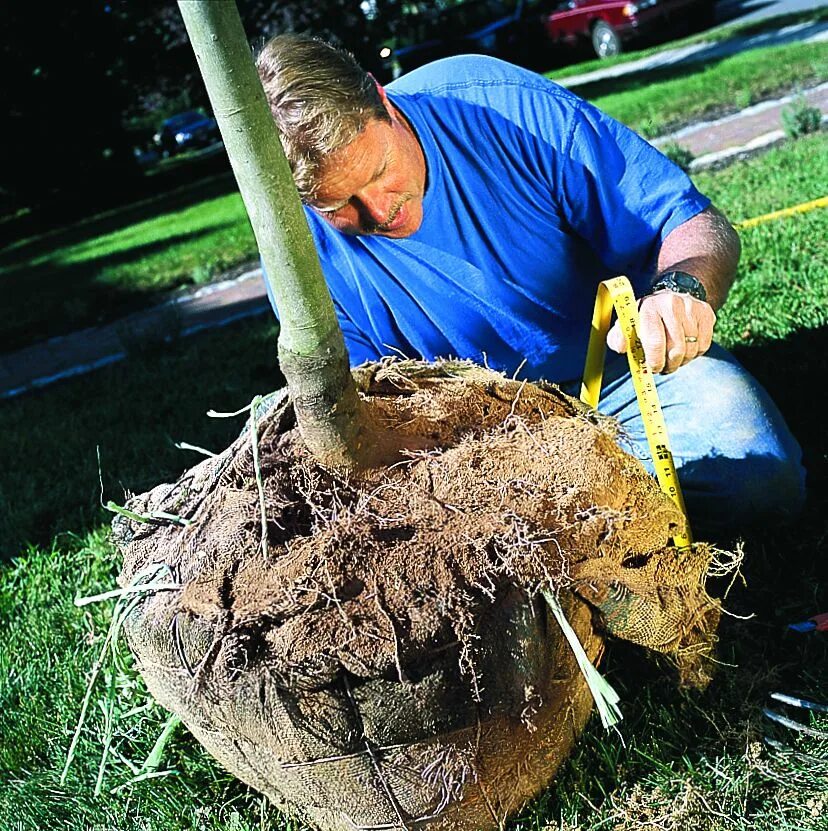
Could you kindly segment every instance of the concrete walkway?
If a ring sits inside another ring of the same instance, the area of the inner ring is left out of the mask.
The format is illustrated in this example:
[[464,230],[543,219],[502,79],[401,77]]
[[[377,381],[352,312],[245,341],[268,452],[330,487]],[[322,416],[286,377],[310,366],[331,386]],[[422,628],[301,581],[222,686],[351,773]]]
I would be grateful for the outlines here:
[[[176,295],[173,299],[109,324],[54,338],[0,357],[0,399],[12,397],[41,388],[56,381],[78,375],[124,359],[132,352],[148,344],[169,342],[205,329],[218,327],[249,316],[271,314],[259,268],[237,278],[212,284],[185,295]],[[690,167],[700,169],[751,153],[757,149],[784,140],[780,122],[780,112],[794,97],[787,96],[777,101],[761,103],[729,117],[691,126],[655,141],[656,146],[676,142],[690,149],[697,157]],[[823,124],[828,118],[828,82],[805,93],[807,101],[823,111]]]
[[687,149],[696,157],[690,164],[691,172],[717,166],[732,160],[785,141],[786,136],[782,128],[782,110],[796,100],[801,99],[822,112],[823,126],[828,119],[828,81],[814,88],[752,106],[738,113],[715,120],[697,123],[684,128],[670,135],[653,140],[654,147],[662,147],[668,144],[678,144]]
[[0,355],[0,399],[13,397],[48,385],[56,381],[82,374],[124,359],[132,352],[152,344],[166,343],[211,328],[216,328],[253,315],[268,313],[270,308],[266,295],[260,269],[254,269],[236,278],[211,284],[188,294],[181,295],[108,324],[53,338],[5,355]]

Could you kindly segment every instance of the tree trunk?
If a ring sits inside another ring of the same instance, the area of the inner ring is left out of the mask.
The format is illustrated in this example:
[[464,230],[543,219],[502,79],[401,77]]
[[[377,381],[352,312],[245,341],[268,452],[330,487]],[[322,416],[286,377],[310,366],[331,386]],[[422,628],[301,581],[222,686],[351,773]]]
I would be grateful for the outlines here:
[[224,0],[178,0],[180,8],[251,224],[276,302],[281,325],[278,346],[280,364],[287,381],[301,433],[310,452],[324,466],[348,473],[366,465],[373,446],[367,421],[350,372],[348,354],[288,164],[255,67],[235,3]]

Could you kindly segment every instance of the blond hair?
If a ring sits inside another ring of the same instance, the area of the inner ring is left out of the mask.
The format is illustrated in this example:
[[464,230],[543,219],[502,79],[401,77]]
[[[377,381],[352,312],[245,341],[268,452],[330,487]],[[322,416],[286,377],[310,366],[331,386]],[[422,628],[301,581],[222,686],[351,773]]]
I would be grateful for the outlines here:
[[328,155],[353,141],[371,119],[390,120],[378,91],[374,79],[360,67],[350,53],[318,39],[299,34],[281,34],[271,39],[258,56],[256,66],[300,195],[306,201],[313,198],[320,166]]

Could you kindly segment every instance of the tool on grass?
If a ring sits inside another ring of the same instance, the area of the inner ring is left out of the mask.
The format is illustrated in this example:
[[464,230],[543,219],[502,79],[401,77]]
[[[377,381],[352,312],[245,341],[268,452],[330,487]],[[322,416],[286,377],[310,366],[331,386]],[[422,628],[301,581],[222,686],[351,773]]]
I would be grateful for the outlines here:
[[815,615],[804,621],[796,623],[792,623],[788,625],[789,629],[802,633],[814,631],[828,631],[828,612]]
[[[627,355],[642,419],[658,482],[661,488],[680,509],[686,520],[687,514],[671,451],[666,427],[652,371],[647,365],[644,350],[638,335],[640,325],[636,301],[629,281],[624,275],[601,282],[598,289],[594,310],[580,399],[594,409],[597,408],[602,384],[607,335],[614,306],[627,342]],[[675,534],[674,543],[681,550],[693,545],[689,522],[685,522],[685,535]]]
[[[805,735],[828,741],[828,731],[816,727],[803,724],[765,706],[762,711],[765,718],[777,724]],[[814,702],[782,693],[774,692],[770,697],[776,701],[786,705],[819,714],[828,714],[828,705]]]

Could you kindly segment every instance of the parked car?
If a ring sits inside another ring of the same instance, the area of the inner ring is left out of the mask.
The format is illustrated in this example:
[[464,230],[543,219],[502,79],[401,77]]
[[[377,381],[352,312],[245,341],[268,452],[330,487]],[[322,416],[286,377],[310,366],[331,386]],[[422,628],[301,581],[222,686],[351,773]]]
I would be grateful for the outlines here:
[[221,140],[220,134],[216,120],[200,111],[195,110],[179,113],[163,121],[159,130],[154,136],[154,140],[165,157],[188,150],[209,146]]
[[588,42],[599,59],[619,54],[629,42],[676,29],[695,31],[712,25],[714,18],[714,0],[615,0],[566,0],[545,17],[544,26],[552,45],[575,46]]
[[381,51],[383,81],[387,81],[433,60],[457,54],[471,53],[491,55],[522,63],[543,44],[544,34],[540,8],[544,0],[466,0],[445,8],[429,9],[414,4],[402,20],[394,41],[384,45]]

